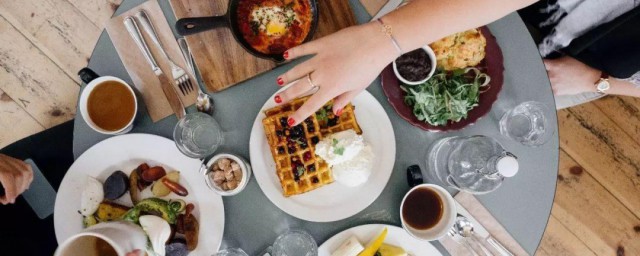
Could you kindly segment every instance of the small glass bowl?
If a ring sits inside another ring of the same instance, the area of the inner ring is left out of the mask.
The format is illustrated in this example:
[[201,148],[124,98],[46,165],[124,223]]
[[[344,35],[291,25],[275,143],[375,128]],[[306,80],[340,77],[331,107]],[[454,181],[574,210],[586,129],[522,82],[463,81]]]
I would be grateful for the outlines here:
[[[214,156],[207,162],[206,167],[203,171],[204,178],[206,183],[209,187],[213,191],[222,196],[231,196],[235,195],[239,193],[245,188],[249,181],[251,177],[252,171],[250,164],[243,158],[232,154],[222,153]],[[238,185],[235,189],[226,191],[221,188],[214,182],[213,177],[210,173],[212,173],[212,168],[213,164],[217,163],[221,158],[227,158],[239,164],[243,175],[242,179]]]

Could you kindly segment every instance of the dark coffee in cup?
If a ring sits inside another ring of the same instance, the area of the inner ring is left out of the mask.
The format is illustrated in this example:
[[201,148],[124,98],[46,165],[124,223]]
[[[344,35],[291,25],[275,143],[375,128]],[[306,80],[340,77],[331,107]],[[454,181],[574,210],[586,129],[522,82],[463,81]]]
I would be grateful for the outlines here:
[[401,214],[407,225],[418,230],[426,230],[431,228],[440,222],[443,216],[444,209],[443,208],[443,201],[437,192],[430,188],[426,187],[421,187],[412,191],[408,194],[403,206]]
[[454,224],[456,215],[456,204],[453,198],[446,189],[434,184],[421,184],[412,188],[404,197],[400,207],[400,214],[402,226],[410,235],[420,240],[433,241],[445,236]]

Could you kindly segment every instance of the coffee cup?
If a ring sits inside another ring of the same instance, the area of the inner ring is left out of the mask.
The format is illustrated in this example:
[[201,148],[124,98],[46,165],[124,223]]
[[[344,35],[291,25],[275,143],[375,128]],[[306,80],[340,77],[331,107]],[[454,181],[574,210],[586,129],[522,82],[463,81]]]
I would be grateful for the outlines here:
[[404,196],[400,208],[400,214],[402,226],[410,235],[420,240],[433,241],[445,236],[454,224],[457,213],[454,199],[445,189],[437,185],[431,184],[422,184],[414,187]]
[[134,90],[126,82],[119,78],[111,76],[99,76],[94,72],[88,68],[84,68],[78,73],[82,81],[86,83],[78,102],[80,113],[87,125],[97,132],[108,135],[115,135],[124,134],[132,130],[137,111],[137,101]]
[[59,245],[58,249],[55,251],[54,256],[74,256],[78,255],[89,256],[126,256],[126,254],[135,250],[146,251],[147,238],[143,230],[138,226],[129,222],[119,221],[115,221],[96,224],[69,238]]

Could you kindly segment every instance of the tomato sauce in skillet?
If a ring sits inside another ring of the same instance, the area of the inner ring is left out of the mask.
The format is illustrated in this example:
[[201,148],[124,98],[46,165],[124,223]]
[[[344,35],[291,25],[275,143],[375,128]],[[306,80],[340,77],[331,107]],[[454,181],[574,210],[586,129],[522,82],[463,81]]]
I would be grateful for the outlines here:
[[240,0],[237,10],[238,20],[238,26],[243,37],[254,49],[262,53],[269,54],[281,54],[288,49],[301,44],[310,32],[313,18],[312,12],[309,0]]

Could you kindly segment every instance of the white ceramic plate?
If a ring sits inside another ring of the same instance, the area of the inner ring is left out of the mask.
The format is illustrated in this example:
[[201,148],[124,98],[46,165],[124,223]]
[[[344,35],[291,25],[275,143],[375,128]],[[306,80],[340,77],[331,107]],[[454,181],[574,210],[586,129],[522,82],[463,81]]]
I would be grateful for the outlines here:
[[352,236],[355,236],[361,244],[366,245],[369,241],[373,239],[382,231],[385,226],[389,229],[384,243],[401,247],[411,256],[435,256],[442,255],[437,249],[428,242],[424,241],[418,240],[409,235],[406,231],[399,227],[381,224],[370,224],[350,228],[335,235],[322,244],[319,248],[319,256],[329,256],[345,241]]
[[351,102],[355,107],[356,118],[362,129],[365,142],[370,143],[375,154],[372,173],[367,183],[358,187],[353,188],[347,187],[336,182],[300,195],[292,196],[288,198],[284,197],[280,183],[276,174],[275,165],[263,128],[262,121],[265,117],[263,111],[276,105],[272,97],[269,98],[257,116],[253,125],[250,140],[250,157],[256,179],[262,190],[271,201],[282,210],[293,216],[304,220],[318,222],[327,222],[341,220],[354,215],[366,208],[378,197],[385,187],[393,170],[396,155],[395,136],[391,123],[386,113],[378,101],[369,92],[364,91]]
[[[182,199],[188,203],[193,203],[195,207],[194,214],[200,223],[198,247],[190,255],[211,255],[217,252],[220,246],[224,230],[224,208],[222,198],[208,188],[203,177],[198,171],[200,167],[200,160],[185,157],[178,149],[173,141],[159,136],[144,134],[130,134],[113,137],[96,144],[79,157],[70,168],[63,179],[57,194],[54,213],[54,224],[57,240],[59,244],[82,230],[82,217],[79,213],[81,194],[88,175],[102,182],[114,171],[120,170],[128,175],[140,164],[145,162],[152,166],[162,165],[167,171],[179,170],[181,174],[180,184],[184,186],[189,192],[188,197],[181,197],[172,193],[163,199]],[[123,205],[132,206],[128,192],[116,201]],[[141,198],[153,197],[149,187],[142,192]]]

